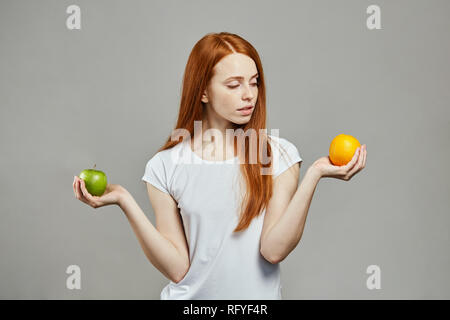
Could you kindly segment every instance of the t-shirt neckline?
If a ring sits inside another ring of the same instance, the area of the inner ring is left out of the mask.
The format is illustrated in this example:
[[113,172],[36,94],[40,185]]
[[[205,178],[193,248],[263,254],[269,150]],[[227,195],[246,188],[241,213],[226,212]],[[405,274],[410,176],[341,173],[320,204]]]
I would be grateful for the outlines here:
[[185,144],[186,147],[191,154],[202,162],[214,164],[229,163],[235,163],[238,158],[238,156],[236,156],[236,157],[224,160],[219,160],[215,161],[211,160],[207,160],[202,158],[191,149],[191,146],[189,141],[188,139],[186,143]]

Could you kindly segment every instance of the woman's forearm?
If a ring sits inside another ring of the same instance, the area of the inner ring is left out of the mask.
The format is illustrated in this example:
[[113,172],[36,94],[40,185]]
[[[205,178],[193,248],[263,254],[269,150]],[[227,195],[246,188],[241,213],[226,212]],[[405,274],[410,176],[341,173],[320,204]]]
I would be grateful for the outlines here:
[[145,254],[152,264],[169,279],[174,282],[179,282],[187,272],[189,268],[189,262],[181,255],[172,242],[163,236],[152,224],[146,216],[133,197],[127,191],[119,201],[119,206],[125,214]]
[[307,171],[284,213],[279,220],[273,227],[268,234],[263,245],[268,253],[268,256],[272,257],[272,263],[277,263],[283,260],[298,244],[302,236],[307,216],[315,189],[321,177],[320,173],[314,167],[310,167]]

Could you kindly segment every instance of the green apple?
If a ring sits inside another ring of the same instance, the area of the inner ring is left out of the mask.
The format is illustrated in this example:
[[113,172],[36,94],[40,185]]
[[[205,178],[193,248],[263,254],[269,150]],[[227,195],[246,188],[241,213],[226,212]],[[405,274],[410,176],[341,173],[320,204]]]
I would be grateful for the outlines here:
[[79,178],[84,180],[86,188],[89,193],[94,196],[101,196],[104,192],[106,188],[107,184],[107,178],[105,173],[99,170],[95,170],[95,164],[93,169],[85,169],[79,174]]

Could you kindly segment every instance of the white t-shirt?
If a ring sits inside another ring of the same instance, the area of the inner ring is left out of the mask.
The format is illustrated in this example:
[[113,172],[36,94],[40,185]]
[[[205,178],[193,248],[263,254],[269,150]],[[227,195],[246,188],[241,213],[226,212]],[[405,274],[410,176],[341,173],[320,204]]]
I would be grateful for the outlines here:
[[[158,152],[147,162],[142,180],[150,183],[160,190],[171,195],[178,205],[182,219],[185,233],[189,247],[190,267],[187,273],[179,283],[171,282],[164,287],[160,295],[161,300],[172,299],[282,299],[281,294],[280,271],[279,264],[271,264],[260,253],[260,238],[266,209],[257,217],[253,219],[248,229],[237,233],[232,232],[238,223],[239,209],[243,194],[240,190],[243,182],[238,158],[221,161],[204,160],[192,151],[188,139],[171,148]],[[273,152],[274,178],[296,163],[302,160],[295,145],[283,138],[270,136],[286,150],[287,157],[271,141],[271,147]]]

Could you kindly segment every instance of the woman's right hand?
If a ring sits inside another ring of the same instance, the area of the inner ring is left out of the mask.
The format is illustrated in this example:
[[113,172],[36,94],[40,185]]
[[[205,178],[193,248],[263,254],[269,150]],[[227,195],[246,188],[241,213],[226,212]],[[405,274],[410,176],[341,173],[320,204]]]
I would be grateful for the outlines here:
[[98,208],[104,206],[115,204],[118,205],[120,201],[127,192],[123,187],[117,184],[107,184],[106,190],[100,197],[91,195],[86,189],[84,180],[74,175],[73,188],[76,198],[94,208]]

